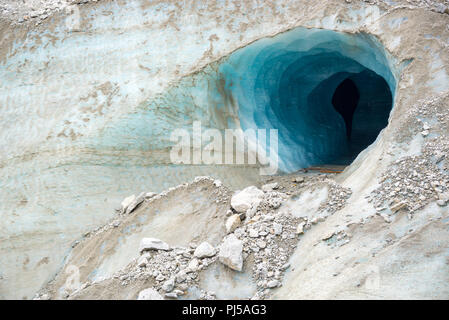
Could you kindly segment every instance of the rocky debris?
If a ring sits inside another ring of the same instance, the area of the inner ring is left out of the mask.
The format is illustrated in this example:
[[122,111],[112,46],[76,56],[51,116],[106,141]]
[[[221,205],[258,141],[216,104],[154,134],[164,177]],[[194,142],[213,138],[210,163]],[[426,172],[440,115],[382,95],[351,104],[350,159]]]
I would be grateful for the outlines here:
[[137,266],[140,267],[145,267],[149,261],[147,260],[151,258],[151,254],[148,252],[144,252],[139,258],[137,262]]
[[236,214],[235,214],[226,219],[225,227],[228,234],[234,231],[241,223],[240,215]]
[[402,209],[407,207],[407,204],[403,201],[399,202],[393,202],[390,208],[393,213],[395,213],[401,210]]
[[[217,251],[209,242],[203,242],[198,245],[190,243],[188,247],[171,247],[166,243],[158,239],[148,238],[142,239],[139,249],[141,255],[126,267],[112,276],[119,280],[122,286],[126,286],[135,281],[141,280],[151,281],[152,289],[167,299],[176,299],[195,286],[201,293],[200,299],[216,299],[215,294],[202,290],[199,286],[199,280],[202,272],[215,263],[220,263],[237,272],[242,272],[244,263],[251,255],[249,271],[257,289],[252,299],[264,299],[269,297],[272,290],[280,287],[285,273],[289,266],[288,261],[295,249],[299,240],[299,236],[314,223],[324,220],[323,216],[315,221],[308,221],[304,218],[296,218],[288,212],[278,210],[289,197],[286,193],[272,190],[264,192],[256,188],[257,200],[255,204],[251,204],[252,214],[236,214],[232,210],[224,223],[229,232],[220,243]],[[343,202],[351,196],[351,190],[340,186],[323,175],[317,175],[307,179],[303,185],[315,187],[324,185],[328,186],[328,202],[332,201]],[[334,233],[323,239],[328,245],[337,246],[343,245],[348,241],[348,237],[342,233]],[[182,185],[153,196],[148,203],[176,189],[184,187]],[[333,212],[342,206],[327,204],[322,208],[328,212]],[[197,177],[196,182],[206,180],[215,181],[207,177]],[[223,187],[216,187],[217,197],[224,191]],[[277,189],[285,190],[285,185],[278,185]]]
[[49,294],[45,293],[37,293],[35,297],[34,296],[33,300],[51,300],[51,296]]
[[153,288],[148,288],[144,290],[143,290],[140,292],[139,292],[137,300],[163,300],[163,297]]
[[[234,233],[237,237],[243,241],[244,251],[243,256],[247,257],[252,254],[254,258],[254,263],[252,271],[252,277],[257,286],[257,292],[252,299],[262,299],[268,297],[269,290],[280,286],[282,282],[283,274],[287,268],[285,266],[297,245],[299,239],[296,233],[297,225],[302,220],[287,213],[282,213],[272,209],[268,211],[261,210],[246,224],[236,229]],[[265,204],[261,204],[262,208],[269,207]]]
[[187,272],[194,272],[198,271],[199,267],[199,262],[197,258],[195,258],[191,260],[187,266],[186,271]]
[[262,191],[267,192],[269,192],[275,190],[279,187],[279,184],[276,182],[272,183],[266,184],[262,186]]
[[291,180],[296,183],[301,183],[305,182],[305,178],[303,177],[296,177]]
[[[446,0],[431,0],[433,1],[425,0],[401,0],[392,2],[388,0],[362,0],[366,3],[372,5],[383,6],[387,8],[400,8],[405,6],[409,8],[421,8],[429,10],[435,12],[445,14],[449,14],[449,2]],[[346,0],[347,3],[351,3],[353,1]]]
[[172,278],[163,283],[162,287],[161,287],[163,291],[165,291],[167,293],[171,292],[174,289],[175,285],[175,280],[176,279]]
[[[416,211],[422,208],[432,201],[439,201],[441,195],[449,191],[449,178],[448,171],[442,165],[442,155],[448,154],[449,150],[448,143],[436,138],[436,140],[427,142],[423,149],[422,154],[415,156],[410,156],[402,158],[394,162],[383,174],[380,180],[380,186],[371,193],[368,201],[372,203],[378,214],[383,215],[386,220],[390,220],[389,213],[386,209],[390,208],[391,214],[395,214],[401,210],[405,210],[411,216]],[[443,204],[444,200],[438,204]]]
[[195,250],[194,252],[194,256],[201,259],[204,258],[213,257],[216,253],[216,251],[214,247],[207,242],[202,242]]
[[323,241],[329,246],[333,248],[340,247],[346,245],[350,240],[351,236],[344,231],[342,229],[341,231],[337,231],[331,232],[323,237],[322,240]]
[[[184,294],[187,289],[197,285],[199,272],[205,269],[217,260],[216,254],[217,250],[212,245],[207,242],[203,242],[197,246],[192,243],[187,248],[183,247],[171,247],[166,243],[159,239],[149,238],[145,238],[141,240],[139,248],[141,255],[127,266],[113,275],[112,278],[119,279],[122,286],[126,286],[134,281],[151,279],[155,281],[153,288],[159,292],[163,297],[166,293],[174,299],[175,292],[178,297]],[[215,180],[209,177],[198,177],[192,182],[179,185],[157,194],[152,193],[149,199],[145,199],[149,205],[154,201],[165,197],[172,192],[176,192],[189,186],[207,181],[209,183]],[[107,230],[114,228],[114,225],[120,225],[122,219],[129,217],[125,215],[120,215],[111,222],[103,226],[86,233],[83,237],[90,238],[99,235]],[[228,204],[230,199],[229,192],[227,188],[223,186],[218,187],[216,185],[212,196]],[[175,285],[174,290],[168,293],[163,290],[168,288],[164,286],[169,279],[174,279]],[[85,285],[81,290],[88,286],[89,282]],[[68,298],[69,294],[63,297]],[[71,291],[70,295],[75,293]]]
[[[39,24],[56,12],[64,11],[68,14],[70,14],[70,7],[76,5],[84,5],[90,3],[100,2],[102,0],[49,0],[45,1],[25,0],[20,1],[0,0],[0,14],[10,20],[14,24],[18,24],[30,21],[32,21]],[[436,0],[432,1],[422,0],[399,0],[394,2],[386,0],[362,0],[370,5],[375,5],[387,8],[394,8],[406,6],[410,8],[422,8],[442,14],[449,14],[449,4],[447,0]],[[347,4],[353,1],[346,0]]]
[[172,299],[176,299],[180,296],[184,295],[184,292],[180,290],[175,290],[172,292],[166,293],[164,296],[167,298]]
[[275,288],[281,285],[281,283],[277,280],[270,280],[269,282],[268,280],[266,287],[271,289],[274,288]]
[[[159,250],[144,251],[140,257],[132,262],[125,268],[113,275],[113,278],[121,280],[122,286],[128,286],[132,281],[153,279],[154,283],[153,288],[157,292],[167,298],[175,299],[185,294],[185,291],[194,286],[198,286],[199,272],[206,269],[217,260],[214,247],[206,242],[202,242],[195,250],[195,245],[192,244],[188,247],[173,247],[171,251]],[[140,262],[145,260],[145,264]]]
[[98,2],[101,0],[48,0],[44,1],[28,0],[16,1],[0,0],[0,12],[3,16],[8,18],[14,24],[18,23],[19,24],[27,22],[34,22],[37,26],[53,14],[62,11],[68,15],[74,14],[73,11],[74,6],[87,4],[88,3]]
[[326,212],[325,216],[332,214],[341,209],[345,206],[348,200],[352,196],[352,191],[350,188],[346,188],[335,182],[329,179],[326,179],[325,182],[328,188],[328,195],[327,200],[324,204],[319,207],[319,211]]
[[203,290],[201,290],[201,293],[199,299],[202,300],[216,300],[216,296],[214,292],[210,292]]
[[277,209],[281,206],[283,202],[285,202],[288,197],[285,193],[274,191],[270,192],[268,192],[264,194],[261,200],[255,208],[255,214],[257,211],[262,212],[268,212]]
[[142,254],[143,251],[154,250],[166,250],[164,251],[170,250],[170,246],[166,243],[161,240],[154,238],[143,238],[140,243],[139,250]]
[[[278,209],[281,205],[288,197],[286,194],[275,191],[266,191],[262,197],[258,199],[257,205],[253,206],[254,214],[250,217],[246,216],[244,220],[240,220],[240,215],[235,214],[228,218],[226,222],[231,221],[230,218],[234,217],[235,221],[240,221],[239,225],[229,234],[225,237],[219,247],[218,260],[225,265],[233,270],[241,272],[243,269],[243,262],[252,254],[255,262],[252,269],[252,277],[256,284],[258,289],[253,299],[262,299],[268,297],[269,291],[282,285],[282,280],[283,274],[288,267],[288,260],[296,247],[298,240],[297,230],[300,223],[303,227],[305,223],[301,218],[296,218],[289,213],[280,213]],[[234,225],[229,222],[228,226]]]
[[238,271],[242,271],[243,265],[243,258],[242,254],[243,248],[243,242],[237,238],[234,234],[229,234],[224,240],[220,247],[218,257],[220,262],[232,269]]
[[244,213],[252,207],[258,204],[261,200],[264,195],[264,192],[254,186],[250,186],[239,192],[234,195],[231,199],[231,205],[234,210],[239,213]]

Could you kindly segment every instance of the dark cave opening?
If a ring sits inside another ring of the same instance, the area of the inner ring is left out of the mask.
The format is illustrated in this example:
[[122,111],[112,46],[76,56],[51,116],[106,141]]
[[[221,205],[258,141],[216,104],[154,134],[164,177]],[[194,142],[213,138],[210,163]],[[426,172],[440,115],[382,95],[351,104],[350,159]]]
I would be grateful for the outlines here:
[[392,109],[396,80],[391,71],[389,61],[377,40],[366,34],[348,34],[325,30],[303,29],[299,28],[272,38],[263,39],[248,46],[232,55],[220,68],[221,74],[226,83],[225,87],[238,105],[239,123],[242,129],[278,129],[280,170],[290,172],[303,168],[322,165],[350,165],[359,154],[376,140],[379,134],[388,124],[389,116]]
[[332,98],[332,103],[336,111],[342,116],[345,123],[347,138],[349,142],[351,139],[352,128],[352,124],[353,116],[359,101],[360,95],[358,90],[355,84],[352,80],[348,78],[341,82],[335,91]]

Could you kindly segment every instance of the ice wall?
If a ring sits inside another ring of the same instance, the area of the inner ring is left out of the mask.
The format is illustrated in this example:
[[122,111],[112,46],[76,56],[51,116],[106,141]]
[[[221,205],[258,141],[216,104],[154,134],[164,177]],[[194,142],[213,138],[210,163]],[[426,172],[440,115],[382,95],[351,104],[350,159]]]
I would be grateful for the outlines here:
[[[0,298],[30,298],[42,284],[52,278],[71,249],[71,244],[86,232],[104,223],[114,215],[114,208],[127,196],[144,191],[159,191],[189,180],[198,175],[213,175],[234,188],[255,183],[259,170],[229,166],[173,166],[166,162],[167,141],[151,139],[167,127],[186,126],[198,115],[206,126],[231,126],[246,118],[238,112],[245,106],[231,102],[237,94],[225,86],[226,78],[222,68],[221,85],[217,86],[219,64],[235,68],[224,58],[260,39],[268,43],[275,43],[269,38],[298,26],[354,33],[366,32],[374,35],[393,54],[399,58],[397,63],[390,59],[386,61],[399,83],[390,123],[397,123],[417,99],[431,94],[439,94],[448,90],[447,52],[441,49],[440,43],[447,41],[447,22],[436,14],[401,8],[389,11],[381,7],[362,2],[347,3],[339,0],[313,2],[304,0],[284,1],[172,1],[131,0],[125,1],[106,1],[79,7],[80,24],[73,26],[64,12],[51,16],[41,25],[1,26],[0,42],[0,190]],[[365,173],[367,183],[383,163],[375,159],[370,163],[358,162],[357,182]],[[390,124],[375,154],[381,154],[384,147],[396,136]],[[401,77],[397,72],[400,62],[416,57]],[[377,67],[354,60],[384,77]],[[356,40],[357,35],[346,35],[347,39],[375,44],[374,40]],[[371,63],[381,65],[382,48]],[[156,129],[150,115],[162,120]],[[179,111],[174,114],[169,110],[176,105]],[[228,80],[237,72],[230,71]],[[249,115],[254,105],[248,105]]]
[[[191,131],[193,121],[201,121],[204,130],[211,128],[223,130],[227,128],[258,129],[279,129],[279,150],[280,170],[290,172],[312,165],[338,163],[346,156],[345,164],[349,164],[356,155],[376,139],[378,134],[386,125],[392,106],[392,95],[395,91],[396,83],[386,53],[375,39],[365,34],[347,34],[326,30],[298,28],[285,33],[259,40],[233,53],[229,56],[205,68],[199,73],[188,77],[158,98],[143,104],[132,114],[114,119],[102,132],[100,138],[96,136],[90,142],[95,149],[113,148],[121,150],[137,150],[144,151],[169,150],[173,144],[169,140],[168,134],[178,127]],[[354,128],[355,143],[351,144],[346,139],[344,121],[331,104],[332,96],[338,85],[346,78],[354,79],[363,94],[355,115]]]
[[[344,128],[344,121],[331,105],[332,96],[337,86],[345,79],[351,77],[362,86],[366,86],[367,79],[362,75],[368,73],[385,79],[389,87],[383,90],[395,93],[396,81],[389,67],[389,62],[385,52],[374,38],[364,34],[347,34],[324,30],[299,28],[271,38],[263,39],[233,54],[220,68],[226,80],[226,86],[239,107],[239,117],[242,128],[274,128],[279,130],[279,156],[282,170],[289,172],[313,165],[334,162],[347,152],[348,146]],[[374,139],[382,128],[386,126],[389,112],[392,106],[391,100],[379,119],[381,126],[373,124],[374,129]],[[364,104],[360,102],[358,114],[362,117],[370,118],[379,110],[366,108]],[[385,109],[384,105],[378,109]],[[363,127],[358,131],[364,131]]]

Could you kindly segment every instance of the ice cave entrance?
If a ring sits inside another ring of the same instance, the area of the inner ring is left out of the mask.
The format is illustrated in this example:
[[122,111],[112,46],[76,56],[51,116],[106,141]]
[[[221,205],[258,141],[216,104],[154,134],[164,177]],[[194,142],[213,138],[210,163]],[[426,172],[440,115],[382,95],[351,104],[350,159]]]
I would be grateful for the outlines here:
[[281,171],[289,172],[312,166],[327,164],[348,165],[356,158],[359,153],[375,141],[381,130],[386,127],[393,104],[396,81],[392,71],[392,61],[377,39],[367,34],[351,34],[319,29],[298,28],[276,36],[259,40],[231,54],[220,67],[221,80],[224,80],[227,99],[238,106],[239,125],[245,130],[249,128],[278,129],[279,139],[278,147]]

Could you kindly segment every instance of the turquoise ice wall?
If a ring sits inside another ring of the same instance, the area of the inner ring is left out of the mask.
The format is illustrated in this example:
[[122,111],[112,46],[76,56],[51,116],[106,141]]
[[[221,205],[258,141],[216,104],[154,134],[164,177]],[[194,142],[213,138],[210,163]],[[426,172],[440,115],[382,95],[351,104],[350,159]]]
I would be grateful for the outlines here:
[[[386,88],[371,87],[383,101],[382,90],[394,96],[396,81],[390,68],[391,63],[384,50],[374,37],[363,34],[350,34],[318,29],[297,28],[274,37],[261,39],[208,66],[201,71],[184,79],[159,97],[141,105],[136,111],[112,122],[91,143],[96,149],[107,148],[116,150],[133,149],[149,152],[153,162],[169,164],[167,152],[172,144],[169,140],[171,131],[177,128],[191,130],[193,121],[201,121],[203,129],[210,128],[274,129],[279,129],[279,147],[280,170],[289,172],[312,165],[333,162],[349,149],[344,132],[344,123],[341,117],[333,108],[330,102],[335,89],[347,76],[357,80],[362,91],[369,91],[367,84],[374,75],[386,83]],[[367,109],[365,115],[361,110],[357,118],[372,119],[372,123],[365,121],[368,130],[376,135],[386,124],[391,104],[378,113],[375,108]],[[361,145],[365,147],[372,139]],[[368,99],[377,99],[373,95]]]

